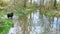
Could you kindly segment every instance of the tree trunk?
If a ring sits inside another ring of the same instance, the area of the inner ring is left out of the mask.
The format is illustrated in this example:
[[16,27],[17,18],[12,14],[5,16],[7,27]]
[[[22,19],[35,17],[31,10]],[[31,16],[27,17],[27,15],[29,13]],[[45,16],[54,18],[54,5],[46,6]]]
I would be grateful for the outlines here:
[[24,8],[26,8],[26,0],[24,0]]
[[54,0],[54,6],[56,9],[57,2],[58,1]]
[[30,5],[32,5],[32,0],[30,0]]

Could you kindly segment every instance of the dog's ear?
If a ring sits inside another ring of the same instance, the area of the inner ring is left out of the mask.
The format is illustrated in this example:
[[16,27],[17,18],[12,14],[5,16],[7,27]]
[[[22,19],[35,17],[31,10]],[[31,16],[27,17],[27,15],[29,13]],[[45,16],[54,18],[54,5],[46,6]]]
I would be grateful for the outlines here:
[[13,14],[13,12],[10,13]]

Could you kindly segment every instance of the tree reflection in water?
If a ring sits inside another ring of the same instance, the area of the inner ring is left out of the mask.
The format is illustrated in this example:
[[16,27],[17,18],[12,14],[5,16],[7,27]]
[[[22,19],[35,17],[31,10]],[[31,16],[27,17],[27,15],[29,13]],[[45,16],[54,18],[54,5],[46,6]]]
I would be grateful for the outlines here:
[[[43,11],[41,15],[39,10],[37,10],[25,16],[21,17],[18,18],[18,22],[19,21],[16,27],[17,27],[19,26],[21,30],[16,33],[17,34],[59,34],[60,32],[60,18],[54,17],[53,15],[53,18],[48,16],[48,17],[43,14]],[[15,21],[16,21],[16,20],[15,19]],[[15,25],[16,25],[16,24],[15,23]],[[19,28],[17,28],[17,29],[18,29]]]

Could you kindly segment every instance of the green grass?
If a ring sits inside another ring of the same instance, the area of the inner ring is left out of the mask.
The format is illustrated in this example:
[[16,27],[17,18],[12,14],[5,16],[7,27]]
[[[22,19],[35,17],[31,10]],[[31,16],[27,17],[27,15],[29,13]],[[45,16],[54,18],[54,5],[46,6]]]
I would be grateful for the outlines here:
[[5,24],[2,26],[0,26],[0,34],[7,34],[11,26],[12,28],[13,24],[12,20],[8,19],[5,19],[3,23]]

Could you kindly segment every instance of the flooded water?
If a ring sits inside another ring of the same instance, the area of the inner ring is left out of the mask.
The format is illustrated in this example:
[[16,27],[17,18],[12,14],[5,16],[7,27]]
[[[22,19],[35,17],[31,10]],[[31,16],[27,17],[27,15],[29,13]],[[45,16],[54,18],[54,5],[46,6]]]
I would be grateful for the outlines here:
[[8,34],[60,34],[60,18],[56,17],[52,18],[51,17],[47,17],[43,14],[40,14],[42,13],[38,10],[35,10],[35,11],[31,13],[26,16],[22,17],[15,16],[13,17],[14,27],[11,28]]

